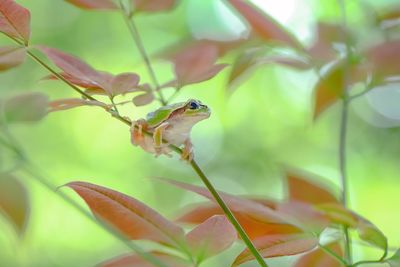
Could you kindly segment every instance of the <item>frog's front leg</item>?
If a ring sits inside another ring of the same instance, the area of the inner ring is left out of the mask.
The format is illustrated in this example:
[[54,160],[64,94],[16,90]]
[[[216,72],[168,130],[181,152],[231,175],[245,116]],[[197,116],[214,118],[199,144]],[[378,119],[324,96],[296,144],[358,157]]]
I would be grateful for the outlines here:
[[163,143],[163,139],[164,133],[167,127],[171,125],[167,122],[164,122],[155,128],[153,135],[154,151],[155,149],[156,156],[158,156],[162,154],[164,154],[170,157],[172,156],[169,154],[170,150],[168,147],[168,144]]
[[186,161],[191,162],[193,159],[194,155],[193,150],[193,146],[189,138],[185,140],[183,150],[182,149],[181,159]]

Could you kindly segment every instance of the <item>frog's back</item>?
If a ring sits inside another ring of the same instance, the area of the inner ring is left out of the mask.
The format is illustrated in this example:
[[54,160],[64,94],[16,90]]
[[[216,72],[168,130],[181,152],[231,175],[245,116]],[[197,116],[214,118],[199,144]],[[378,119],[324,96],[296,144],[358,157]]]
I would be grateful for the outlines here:
[[182,107],[184,103],[177,103],[175,104],[174,104],[162,107],[154,111],[147,114],[146,120],[149,126],[152,127],[156,127],[170,116],[172,112]]

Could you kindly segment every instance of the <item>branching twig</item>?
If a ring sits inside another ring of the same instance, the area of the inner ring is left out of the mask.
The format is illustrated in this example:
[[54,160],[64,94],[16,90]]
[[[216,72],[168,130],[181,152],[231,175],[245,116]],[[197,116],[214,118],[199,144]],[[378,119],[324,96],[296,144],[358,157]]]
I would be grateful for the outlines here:
[[133,18],[129,16],[121,0],[119,2],[122,14],[132,37],[147,68],[147,70],[151,79],[153,84],[155,87],[154,93],[157,93],[159,97],[159,100],[162,105],[166,105],[167,103],[160,89],[160,86],[154,70],[152,66],[151,62],[145,48],[139,32],[137,28]]

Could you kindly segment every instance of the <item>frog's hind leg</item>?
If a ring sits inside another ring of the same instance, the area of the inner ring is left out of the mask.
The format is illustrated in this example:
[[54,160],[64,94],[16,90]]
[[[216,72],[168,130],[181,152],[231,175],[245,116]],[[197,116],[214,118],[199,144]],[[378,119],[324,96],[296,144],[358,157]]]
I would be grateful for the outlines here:
[[147,127],[147,122],[143,119],[139,119],[141,120],[134,121],[132,122],[131,129],[131,141],[133,145],[144,147],[145,143],[145,137],[143,133],[143,131],[146,131],[148,126]]
[[168,122],[164,122],[155,128],[153,135],[154,151],[155,149],[156,156],[158,156],[162,154],[164,154],[170,157],[172,156],[169,154],[170,150],[168,147],[168,144],[163,143],[163,139],[164,133],[169,124]]
[[186,161],[191,162],[193,159],[194,155],[193,150],[193,146],[190,140],[191,139],[186,139],[184,143],[184,145],[181,156],[181,159]]

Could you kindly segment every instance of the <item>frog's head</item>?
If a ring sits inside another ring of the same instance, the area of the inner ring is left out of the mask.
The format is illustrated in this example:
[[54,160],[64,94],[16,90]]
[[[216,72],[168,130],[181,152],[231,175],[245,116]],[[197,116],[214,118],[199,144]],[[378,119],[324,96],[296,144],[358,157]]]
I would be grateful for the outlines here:
[[202,120],[207,118],[210,116],[211,112],[210,108],[207,106],[203,104],[198,100],[193,99],[189,99],[185,104],[184,115],[188,116],[189,117],[194,117],[198,119],[198,120]]

